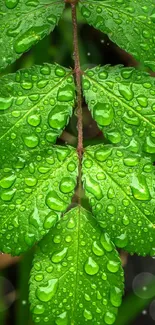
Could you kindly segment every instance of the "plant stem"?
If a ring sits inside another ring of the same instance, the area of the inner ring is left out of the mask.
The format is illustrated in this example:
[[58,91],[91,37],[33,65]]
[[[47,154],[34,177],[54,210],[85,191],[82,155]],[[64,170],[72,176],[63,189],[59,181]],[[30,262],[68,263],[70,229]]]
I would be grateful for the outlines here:
[[82,187],[81,174],[81,169],[83,150],[83,130],[82,111],[82,97],[81,78],[80,58],[79,55],[78,36],[77,17],[76,8],[77,2],[76,0],[72,2],[71,3],[72,18],[73,30],[73,36],[74,56],[74,61],[75,65],[74,69],[75,77],[77,92],[77,116],[78,120],[77,124],[78,134],[78,141],[77,150],[79,158],[79,204],[80,202],[80,195]]

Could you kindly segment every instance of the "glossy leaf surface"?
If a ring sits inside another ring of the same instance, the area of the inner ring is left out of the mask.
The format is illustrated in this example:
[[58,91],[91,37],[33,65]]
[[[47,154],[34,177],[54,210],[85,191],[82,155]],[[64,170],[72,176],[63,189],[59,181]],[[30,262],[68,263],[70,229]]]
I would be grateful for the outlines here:
[[150,158],[144,158],[139,155],[133,154],[126,150],[120,147],[113,148],[111,145],[98,145],[96,146],[88,147],[85,151],[83,163],[83,184],[93,212],[102,228],[109,234],[115,245],[132,253],[137,253],[141,255],[149,254],[154,255],[155,251],[155,171]]
[[7,159],[12,159],[11,156],[18,155],[21,151],[28,152],[32,151],[34,149],[41,150],[55,142],[57,138],[62,132],[68,122],[71,115],[74,102],[74,96],[75,88],[71,71],[57,65],[44,64],[43,66],[35,66],[31,68],[18,71],[14,74],[6,75],[0,79],[0,141],[1,163],[5,163]]
[[110,39],[114,42],[120,47],[128,52],[134,56],[136,60],[143,62],[146,66],[155,71],[155,50],[154,52],[155,39],[154,35],[155,31],[155,9],[154,0],[129,0],[86,0],[80,0],[80,6],[81,12],[84,17],[89,24],[100,30],[108,35]]
[[41,150],[34,150],[30,153],[24,153],[5,162],[0,169],[0,250],[6,253],[10,253],[14,255],[18,255],[25,251],[44,236],[66,210],[71,201],[72,196],[76,185],[77,171],[77,155],[75,149],[69,147],[51,146]]
[[136,153],[142,150],[147,153],[151,154],[155,153],[155,79],[149,76],[147,73],[138,71],[133,68],[125,68],[121,66],[113,67],[109,66],[97,67],[90,70],[87,70],[83,77],[83,83],[84,95],[88,104],[88,107],[91,111],[93,117],[96,121],[99,127],[110,142],[114,144],[122,144],[131,151]]
[[34,45],[52,31],[56,25],[57,25],[64,8],[64,1],[46,0],[23,1],[15,0],[0,0],[0,36],[1,40],[0,63],[0,71],[20,57],[23,53],[27,51]]
[[40,243],[34,258],[30,282],[30,299],[34,322],[50,325],[92,324],[93,321],[97,325],[101,325],[113,324],[115,320],[117,312],[117,308],[121,303],[121,299],[123,288],[123,275],[120,258],[113,244],[110,240],[107,234],[102,232],[101,228],[97,225],[95,220],[89,212],[80,207],[77,207],[67,212],[63,218],[49,233]]

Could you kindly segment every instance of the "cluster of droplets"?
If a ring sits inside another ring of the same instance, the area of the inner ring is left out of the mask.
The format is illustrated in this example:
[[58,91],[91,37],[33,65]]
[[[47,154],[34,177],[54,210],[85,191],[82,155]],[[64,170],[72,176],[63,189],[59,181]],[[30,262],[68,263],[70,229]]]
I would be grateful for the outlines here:
[[[30,294],[31,308],[35,322],[40,323],[43,321],[49,325],[53,321],[58,325],[69,325],[73,318],[77,325],[85,321],[94,320],[98,325],[103,322],[108,325],[113,324],[116,318],[117,308],[121,303],[123,283],[123,277],[120,260],[116,251],[107,234],[102,232],[92,221],[92,217],[90,213],[81,208],[77,208],[70,210],[40,244],[40,249],[36,256],[31,274]],[[114,274],[113,283],[109,282],[112,275]],[[43,265],[39,262],[42,258],[45,261]],[[91,232],[91,236],[88,241],[88,236]],[[48,319],[45,315],[49,314]]]
[[139,152],[141,146],[146,153],[155,153],[155,99],[154,101],[155,90],[154,79],[144,73],[139,72],[132,68],[122,68],[121,66],[113,67],[107,66],[103,68],[98,67],[87,71],[85,76],[83,78],[83,84],[84,92],[88,106],[92,113],[93,117],[103,131],[108,140],[114,144],[122,144],[127,147],[131,152]]
[[[36,67],[18,72],[10,77],[4,77],[1,79],[2,83],[8,94],[8,97],[0,97],[0,122],[2,126],[0,131],[1,141],[0,147],[2,159],[4,161],[10,158],[10,152],[18,154],[23,150],[36,149],[38,146],[41,150],[44,146],[55,142],[57,137],[59,136],[67,123],[71,115],[74,101],[74,90],[73,79],[65,69],[57,65],[50,65],[46,64],[40,67]],[[10,78],[11,80],[11,87],[10,84]]]
[[0,200],[1,204],[0,211],[1,216],[0,245],[2,251],[15,254],[17,255],[42,238],[56,222],[67,208],[70,203],[76,185],[77,169],[77,156],[75,150],[67,147],[56,147],[55,147],[39,153],[39,155],[30,156],[30,159],[25,160],[20,158],[12,160],[12,165],[9,165],[10,168],[5,167],[1,172],[0,183]]
[[[119,46],[125,50],[133,55],[138,61],[142,61],[148,67],[153,70],[155,70],[154,57],[155,59],[154,53],[155,35],[154,37],[155,23],[155,14],[154,1],[147,6],[144,0],[142,4],[137,0],[132,3],[132,5],[123,0],[118,0],[114,2],[112,0],[110,8],[104,0],[101,4],[96,1],[92,3],[88,3],[80,4],[82,14],[89,24],[102,31],[103,32],[108,34],[109,38]],[[133,30],[129,33],[127,32]]]
[[4,68],[9,64],[16,60],[23,52],[27,51],[34,45],[52,31],[57,24],[60,18],[64,7],[64,3],[58,3],[56,7],[52,2],[48,5],[41,3],[37,0],[30,0],[23,2],[16,0],[5,0],[2,6],[1,11],[1,32],[4,36],[3,47],[1,48],[0,61],[2,68]]
[[84,186],[94,214],[97,218],[100,224],[100,226],[108,232],[114,242],[118,247],[126,249],[132,253],[136,252],[142,255],[150,254],[153,256],[155,253],[155,248],[153,244],[155,241],[155,229],[153,223],[153,218],[155,209],[154,192],[154,188],[151,180],[154,179],[154,169],[150,158],[142,158],[138,155],[132,154],[119,148],[113,148],[107,144],[107,146],[99,145],[86,150],[83,163],[83,176]]

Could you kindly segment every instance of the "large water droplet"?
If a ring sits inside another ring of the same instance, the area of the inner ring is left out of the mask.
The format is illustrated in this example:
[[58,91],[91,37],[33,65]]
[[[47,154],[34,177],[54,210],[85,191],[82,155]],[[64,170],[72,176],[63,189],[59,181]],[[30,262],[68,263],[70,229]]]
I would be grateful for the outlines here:
[[23,138],[25,145],[29,148],[35,148],[39,143],[39,139],[37,135],[33,134],[31,135],[24,135]]
[[102,126],[106,126],[110,125],[114,117],[114,113],[113,109],[111,105],[106,103],[97,103],[94,107],[94,113],[93,111],[94,118],[98,124]]
[[68,325],[68,317],[67,312],[64,312],[58,316],[57,317],[56,322],[55,320],[56,325]]
[[99,149],[95,151],[95,157],[97,160],[102,162],[107,160],[107,158],[111,155],[112,149],[107,147],[102,148],[104,149]]
[[61,180],[60,185],[60,191],[66,194],[67,193],[68,193],[72,192],[75,187],[75,183],[73,179],[69,177],[65,177]]
[[89,310],[85,309],[84,308],[84,313],[83,314],[86,320],[92,320],[93,317],[92,316],[91,312]]
[[106,312],[105,317],[104,315],[104,320],[107,325],[111,325],[115,322],[116,318],[116,317],[113,313],[109,312]]
[[110,239],[109,235],[106,233],[105,233],[101,234],[101,236],[100,241],[103,247],[107,252],[111,252],[113,250],[113,246]]
[[63,260],[67,253],[68,249],[69,248],[62,248],[64,249],[60,251],[53,254],[51,259],[53,263],[59,263]]
[[89,275],[93,275],[97,274],[99,270],[99,266],[98,265],[91,257],[89,257],[85,264],[84,268],[86,273]]
[[132,179],[131,188],[133,195],[137,200],[146,201],[151,199],[151,197],[148,186],[147,185],[145,177],[142,175],[139,176],[133,175]]
[[58,279],[51,279],[50,281],[49,279],[47,286],[38,287],[36,290],[36,295],[40,301],[45,302],[47,302],[52,299],[52,298],[55,294],[58,288]]
[[72,86],[68,85],[67,85],[64,87],[59,89],[57,97],[58,101],[63,102],[67,102],[73,100],[74,96],[74,90]]
[[56,192],[56,191],[52,190],[54,191],[51,190],[47,195],[46,199],[46,203],[50,209],[57,211],[62,212],[67,208],[68,204],[61,199]]
[[57,221],[58,218],[56,213],[53,211],[52,211],[46,216],[43,226],[45,229],[49,229],[54,226]]
[[68,110],[67,106],[63,105],[56,105],[53,110],[52,109],[49,115],[48,120],[50,127],[54,128],[55,129],[60,129],[65,128],[63,127],[67,124],[68,118]]
[[11,201],[16,191],[16,189],[11,189],[13,190],[9,190],[1,193],[1,199],[4,201]]
[[19,2],[19,0],[5,0],[5,4],[8,9],[12,9],[16,7]]
[[92,247],[92,249],[95,255],[98,256],[103,256],[104,254],[104,252],[102,248],[100,247],[96,241],[94,241]]
[[120,266],[120,262],[115,261],[111,260],[109,260],[107,265],[107,269],[112,273],[114,273],[118,272]]
[[3,110],[5,110],[11,107],[13,99],[11,98],[4,98],[0,97],[0,111]]
[[120,84],[119,87],[119,91],[120,93],[124,98],[125,99],[128,101],[132,100],[134,96],[134,94],[131,88],[129,87],[131,86]]
[[97,200],[100,200],[103,196],[101,189],[98,183],[93,179],[89,176],[88,175],[85,181],[85,187],[87,191],[95,196]]
[[122,301],[122,292],[119,287],[113,286],[115,287],[111,287],[110,294],[110,298],[111,302],[114,307],[119,307],[121,305]]
[[7,176],[0,180],[0,186],[5,189],[7,189],[11,187],[14,183],[16,179],[16,176],[14,175],[9,175],[11,176]]
[[23,34],[15,41],[14,48],[16,52],[17,53],[19,54],[24,52],[30,49],[32,45],[36,44],[38,41],[46,35],[49,29],[49,26],[47,25],[43,25],[41,26],[33,27],[31,28]]
[[40,315],[44,313],[45,309],[43,305],[36,305],[33,310],[33,312],[32,310],[33,314],[37,314]]

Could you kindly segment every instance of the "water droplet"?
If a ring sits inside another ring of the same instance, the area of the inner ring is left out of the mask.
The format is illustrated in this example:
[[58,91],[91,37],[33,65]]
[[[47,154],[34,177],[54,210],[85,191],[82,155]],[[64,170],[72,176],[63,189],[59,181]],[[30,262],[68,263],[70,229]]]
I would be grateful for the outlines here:
[[28,116],[28,122],[30,125],[35,127],[39,125],[41,121],[41,116],[36,114]]
[[49,26],[47,25],[43,25],[41,26],[33,27],[31,28],[23,34],[15,41],[14,48],[16,52],[16,53],[20,54],[30,49],[32,45],[36,44],[36,43],[46,35],[49,29]]
[[103,149],[99,149],[95,151],[95,157],[97,160],[102,162],[107,160],[107,158],[111,155],[112,149],[108,147],[104,147]]
[[0,96],[0,111],[3,110],[5,110],[11,107],[12,103],[13,99],[12,101],[12,98],[1,98]]
[[100,247],[96,241],[94,241],[92,247],[92,249],[95,255],[98,256],[103,256],[104,254],[104,252],[102,248]]
[[69,229],[73,229],[75,226],[76,225],[74,219],[72,218],[70,218],[68,222],[67,227]]
[[5,0],[5,4],[8,9],[12,9],[16,7],[19,2],[19,0]]
[[85,189],[90,193],[94,195],[97,200],[100,200],[103,196],[101,189],[98,183],[93,179],[89,176],[88,175],[85,181]]
[[108,205],[107,208],[107,212],[112,215],[114,214],[116,210],[114,205],[110,204],[112,205]]
[[106,233],[105,233],[101,234],[101,236],[100,241],[103,247],[107,252],[111,252],[113,250],[113,246],[110,239],[109,235]]
[[140,121],[138,117],[136,116],[129,116],[127,112],[125,112],[122,118],[124,121],[130,125],[140,126],[138,125],[140,125]]
[[120,266],[120,262],[115,261],[111,260],[109,260],[107,264],[107,268],[111,273],[115,273],[118,272]]
[[67,253],[68,249],[69,248],[62,248],[64,249],[60,251],[53,254],[51,259],[53,263],[59,263],[63,260]]
[[120,248],[123,248],[127,246],[128,242],[127,234],[125,233],[124,233],[120,235],[115,238],[115,245]]
[[68,107],[64,105],[56,105],[53,110],[49,113],[48,121],[51,128],[58,129],[58,130],[64,128],[68,121]]
[[116,319],[116,317],[113,313],[109,312],[106,312],[105,317],[104,315],[104,320],[107,325],[110,325],[114,323]]
[[121,305],[122,301],[122,292],[119,287],[113,286],[115,287],[111,287],[110,294],[110,298],[111,302],[114,307],[119,307]]
[[0,182],[0,186],[5,189],[7,189],[11,187],[14,183],[16,179],[16,177],[13,173],[13,175],[7,176],[1,179]]
[[38,136],[37,136],[34,134],[30,135],[27,136],[25,135],[24,134],[23,138],[25,145],[29,148],[34,148],[39,144],[39,140]]
[[60,191],[66,194],[67,193],[68,193],[72,192],[75,187],[75,183],[73,179],[70,177],[66,177],[62,178],[62,179],[60,183]]
[[74,90],[72,86],[68,85],[67,85],[64,87],[59,89],[57,97],[58,101],[63,102],[65,102],[72,101],[74,97]]
[[25,178],[25,184],[28,186],[32,187],[36,185],[37,183],[37,179],[33,177],[27,177],[29,178]]
[[92,320],[93,317],[92,316],[91,312],[86,309],[84,309],[84,313],[83,314],[86,320]]
[[1,193],[1,199],[4,201],[11,201],[16,191],[16,189],[11,189],[13,190],[9,190]]
[[124,158],[123,163],[124,161],[124,165],[131,167],[135,166],[139,164],[139,158],[129,157],[128,158]]
[[94,118],[98,124],[102,126],[106,126],[110,125],[113,120],[114,116],[114,112],[112,106],[110,104],[104,103],[97,103],[94,107],[94,109],[93,114]]
[[125,99],[128,101],[132,100],[134,96],[134,94],[130,86],[125,85],[121,84],[119,86],[119,91],[120,93],[124,98]]
[[85,272],[89,275],[94,275],[98,273],[99,269],[99,267],[97,263],[90,257],[89,257],[84,266]]
[[82,8],[81,12],[82,10],[82,14],[85,18],[89,18],[91,14],[91,11],[88,9],[83,5]]
[[64,68],[60,66],[57,66],[55,70],[55,74],[60,77],[61,77],[65,76],[66,72]]
[[64,202],[53,189],[53,192],[52,190],[47,194],[46,199],[46,203],[50,209],[60,212],[62,212],[67,209],[68,203]]
[[52,299],[52,298],[55,294],[58,288],[58,279],[51,279],[50,281],[49,279],[47,286],[37,287],[36,291],[36,295],[40,301],[45,302],[47,302]]
[[37,314],[40,315],[44,313],[45,311],[45,309],[43,305],[36,305],[33,310],[33,312],[32,310],[33,314]]
[[68,319],[67,312],[64,312],[58,316],[57,317],[56,322],[55,320],[56,325],[68,325]]
[[131,188],[133,195],[137,200],[146,201],[151,199],[151,197],[148,186],[147,185],[145,177],[142,175],[139,176],[133,175],[132,179]]
[[146,137],[146,139],[144,145],[144,151],[148,153],[155,153],[155,144],[151,139],[150,137]]
[[56,223],[58,219],[57,214],[53,211],[51,211],[46,217],[44,221],[43,227],[46,229],[49,229],[53,227]]

